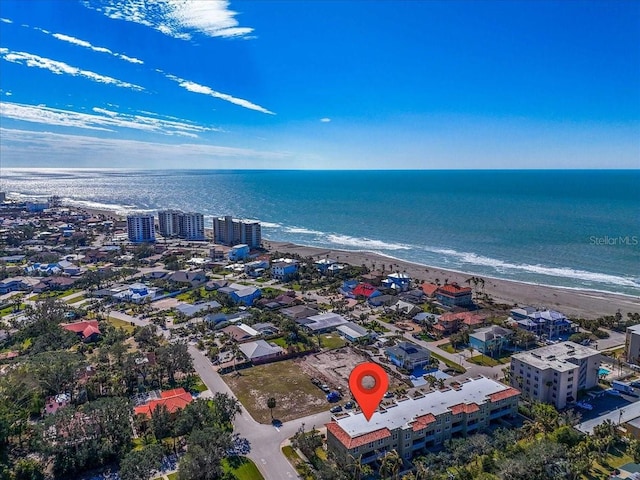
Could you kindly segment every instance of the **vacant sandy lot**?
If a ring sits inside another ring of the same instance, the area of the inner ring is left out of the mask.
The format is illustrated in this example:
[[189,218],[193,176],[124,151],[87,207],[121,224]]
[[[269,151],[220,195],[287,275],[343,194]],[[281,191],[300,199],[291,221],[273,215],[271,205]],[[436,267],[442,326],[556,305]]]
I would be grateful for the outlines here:
[[[369,361],[369,358],[357,352],[350,347],[347,346],[342,348],[307,356],[297,360],[302,370],[307,374],[309,378],[317,378],[327,385],[331,388],[343,392],[343,395],[349,396],[348,378],[351,372],[358,364]],[[390,382],[389,389],[392,390],[404,385],[392,377],[389,377]]]

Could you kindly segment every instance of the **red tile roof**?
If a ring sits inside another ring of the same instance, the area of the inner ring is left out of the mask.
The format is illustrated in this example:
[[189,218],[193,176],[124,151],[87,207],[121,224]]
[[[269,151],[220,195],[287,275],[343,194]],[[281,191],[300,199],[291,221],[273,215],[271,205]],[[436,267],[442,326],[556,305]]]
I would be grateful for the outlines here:
[[391,437],[391,433],[389,429],[385,427],[353,438],[335,422],[331,422],[327,424],[326,423],[327,431],[334,435],[347,449],[351,449],[357,447],[365,445],[371,442]]
[[432,414],[428,414],[417,417],[412,424],[413,431],[417,431],[425,428],[431,423],[436,422],[436,417]]
[[472,289],[469,287],[462,287],[455,283],[450,283],[452,284],[447,284],[438,288],[438,292],[447,295],[451,295],[456,296],[468,294],[472,292]]
[[440,316],[439,321],[443,322],[447,322],[457,320],[461,321],[467,325],[472,326],[484,323],[487,317],[483,315],[471,312],[460,312],[456,313],[446,313]]
[[428,296],[433,296],[437,290],[438,286],[434,284],[430,283],[425,283],[423,284],[422,285],[422,291]]
[[141,414],[150,417],[152,412],[161,405],[165,405],[169,413],[174,413],[186,407],[193,399],[190,393],[186,392],[183,388],[178,388],[172,390],[161,392],[161,398],[152,400],[146,404],[135,407],[134,412],[136,415]]
[[76,333],[81,334],[85,339],[89,337],[93,334],[97,334],[100,335],[101,333],[99,329],[97,320],[86,320],[78,322],[65,324],[59,324],[64,329]]
[[480,410],[479,406],[475,403],[467,404],[462,403],[449,407],[453,415],[456,415],[462,413],[466,413],[468,414],[476,412]]
[[353,289],[353,294],[357,296],[363,296],[368,298],[369,297],[377,290],[375,287],[369,284],[366,283],[362,283],[358,285]]
[[505,390],[498,392],[489,395],[489,400],[490,398],[491,402],[495,402],[509,398],[520,394],[520,393],[517,389],[510,387]]

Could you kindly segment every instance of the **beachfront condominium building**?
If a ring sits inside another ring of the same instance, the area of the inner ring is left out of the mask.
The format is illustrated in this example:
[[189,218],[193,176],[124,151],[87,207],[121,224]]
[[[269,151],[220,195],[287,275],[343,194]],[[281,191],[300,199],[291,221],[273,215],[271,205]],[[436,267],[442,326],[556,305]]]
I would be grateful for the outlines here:
[[456,307],[468,307],[473,305],[472,296],[472,289],[469,287],[462,287],[455,283],[446,284],[438,288],[435,293],[437,301],[441,303],[443,306],[451,308]]
[[598,385],[598,371],[601,362],[600,354],[597,350],[572,342],[561,342],[525,352],[515,354],[511,357],[510,376],[510,384],[521,390],[523,398],[553,404],[558,410],[577,400],[578,391],[588,389]]
[[453,438],[466,436],[486,429],[493,423],[504,417],[511,417],[517,413],[518,398],[520,394],[517,390],[485,377],[479,377],[464,381],[455,387],[428,393],[423,396],[408,398],[390,406],[381,408],[367,421],[361,412],[337,416],[327,425],[327,447],[341,465],[346,466],[358,459],[363,464],[370,464],[383,457],[386,452],[394,449],[404,459],[408,459],[431,448],[436,447]]
[[626,333],[626,358],[627,362],[636,365],[640,365],[640,325],[635,325],[627,328]]
[[194,212],[189,212],[187,213],[182,213],[179,218],[179,236],[188,240],[205,240],[204,227],[204,218],[203,214]]
[[261,227],[259,222],[255,221],[251,221],[234,219],[230,216],[226,216],[213,219],[213,223],[214,239],[215,243],[230,246],[238,244],[245,244],[252,248],[258,248],[261,244]]
[[191,240],[205,240],[204,225],[204,217],[202,213],[190,212],[186,213],[179,210],[166,210],[158,212],[158,222],[160,234],[165,237],[179,237]]
[[133,214],[127,216],[127,229],[129,241],[136,243],[147,243],[155,241],[155,235],[154,216],[150,214]]
[[183,212],[179,210],[164,210],[158,212],[158,219],[159,233],[164,237],[174,237],[179,235],[180,229],[180,217]]

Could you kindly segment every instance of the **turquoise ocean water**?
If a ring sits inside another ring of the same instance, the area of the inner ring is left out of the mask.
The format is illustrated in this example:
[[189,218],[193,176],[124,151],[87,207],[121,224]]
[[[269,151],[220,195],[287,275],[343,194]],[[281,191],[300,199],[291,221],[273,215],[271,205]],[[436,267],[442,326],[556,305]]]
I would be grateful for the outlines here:
[[640,171],[265,171],[157,170],[151,171],[36,169],[3,169],[0,174],[0,188],[15,197],[58,195],[72,203],[109,209],[121,212],[170,208],[199,211],[209,216],[228,214],[263,221],[263,235],[269,239],[322,247],[373,251],[409,261],[486,276],[574,288],[586,288],[638,296],[640,289]]

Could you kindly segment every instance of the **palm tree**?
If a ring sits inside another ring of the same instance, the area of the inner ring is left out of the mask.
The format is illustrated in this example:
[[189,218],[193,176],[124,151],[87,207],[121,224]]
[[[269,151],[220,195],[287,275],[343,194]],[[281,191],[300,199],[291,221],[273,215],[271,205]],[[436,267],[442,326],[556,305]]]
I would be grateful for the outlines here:
[[398,475],[403,462],[396,450],[395,449],[389,451],[385,453],[381,461],[379,472],[382,478],[398,478]]
[[267,407],[270,409],[271,413],[271,417],[273,421],[273,410],[276,406],[276,400],[274,397],[270,397],[267,401]]

